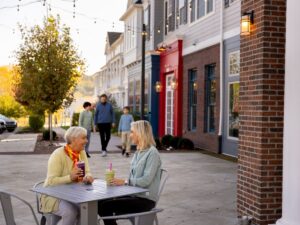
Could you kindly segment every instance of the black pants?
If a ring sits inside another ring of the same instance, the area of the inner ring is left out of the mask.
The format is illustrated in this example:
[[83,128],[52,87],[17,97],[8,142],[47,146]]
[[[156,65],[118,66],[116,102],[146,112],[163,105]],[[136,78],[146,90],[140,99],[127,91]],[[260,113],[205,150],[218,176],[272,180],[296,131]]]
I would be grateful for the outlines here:
[[[155,207],[155,202],[151,200],[144,198],[137,197],[131,196],[124,196],[126,197],[122,197],[114,199],[99,201],[98,204],[98,214],[102,217],[107,216],[120,215],[132,213],[138,213],[148,211]],[[116,220],[104,220],[104,224],[107,225],[117,225]]]
[[101,124],[97,124],[100,135],[101,144],[102,148],[102,151],[107,151],[107,146],[109,142],[111,135],[111,123],[99,123]]

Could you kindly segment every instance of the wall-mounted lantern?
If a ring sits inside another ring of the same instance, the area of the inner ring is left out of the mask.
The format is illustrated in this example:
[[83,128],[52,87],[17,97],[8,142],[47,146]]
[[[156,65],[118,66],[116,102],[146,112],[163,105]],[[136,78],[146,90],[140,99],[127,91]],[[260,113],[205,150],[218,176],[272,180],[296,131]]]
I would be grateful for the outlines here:
[[250,12],[246,12],[242,15],[241,20],[241,33],[239,34],[244,35],[249,35],[251,31],[251,26],[254,22],[254,12],[253,10]]
[[157,81],[155,85],[155,90],[158,94],[159,93],[162,91],[162,85],[160,81]]

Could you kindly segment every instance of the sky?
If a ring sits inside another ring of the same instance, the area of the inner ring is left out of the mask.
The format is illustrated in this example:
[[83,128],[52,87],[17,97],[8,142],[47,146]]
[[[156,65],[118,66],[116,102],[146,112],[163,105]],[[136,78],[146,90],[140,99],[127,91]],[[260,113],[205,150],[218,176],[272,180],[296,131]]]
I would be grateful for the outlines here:
[[[65,24],[71,28],[71,36],[81,56],[85,59],[87,67],[86,75],[91,75],[98,71],[105,63],[105,55],[104,55],[106,35],[108,31],[123,32],[124,28],[124,23],[118,20],[126,10],[127,0],[75,0],[75,8],[74,5],[74,0],[46,0],[46,6],[43,5],[44,0],[0,0],[0,66],[14,64],[16,61],[14,55],[14,51],[16,51],[22,42],[18,27],[18,23],[30,27],[37,24],[41,25],[45,16],[50,14],[55,15],[59,14],[61,19],[61,23]],[[73,18],[73,12],[75,9],[75,18]]]

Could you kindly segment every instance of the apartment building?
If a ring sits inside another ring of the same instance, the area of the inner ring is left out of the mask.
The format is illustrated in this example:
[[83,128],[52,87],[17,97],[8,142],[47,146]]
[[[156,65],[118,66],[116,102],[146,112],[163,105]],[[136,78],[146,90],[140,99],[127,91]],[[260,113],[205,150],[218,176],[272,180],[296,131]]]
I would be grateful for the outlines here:
[[105,50],[106,60],[106,64],[101,67],[100,71],[95,74],[96,85],[95,90],[95,95],[99,96],[103,93],[109,94],[116,102],[118,107],[122,108],[127,104],[128,82],[123,65],[123,61],[124,41],[123,33],[117,32],[108,32],[107,34]]

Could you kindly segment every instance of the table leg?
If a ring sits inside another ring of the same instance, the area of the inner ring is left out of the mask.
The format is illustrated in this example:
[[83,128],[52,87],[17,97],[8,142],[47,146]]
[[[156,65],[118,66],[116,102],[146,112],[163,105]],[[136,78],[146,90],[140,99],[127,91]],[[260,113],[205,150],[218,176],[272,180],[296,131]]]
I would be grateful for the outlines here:
[[81,203],[80,206],[80,225],[97,225],[98,211],[98,203],[97,201],[93,201],[91,202]]

